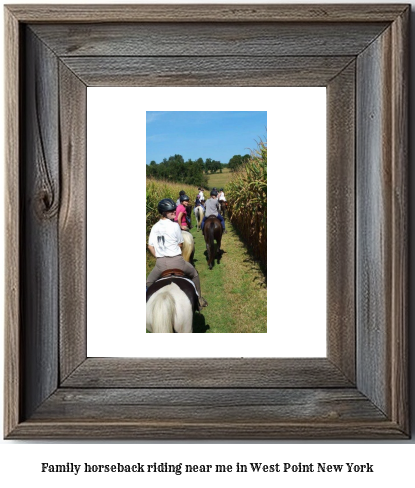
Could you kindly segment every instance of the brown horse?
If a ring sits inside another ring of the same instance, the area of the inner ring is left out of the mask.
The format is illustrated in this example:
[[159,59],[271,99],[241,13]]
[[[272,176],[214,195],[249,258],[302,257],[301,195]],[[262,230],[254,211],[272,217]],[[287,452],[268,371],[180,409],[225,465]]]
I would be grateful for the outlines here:
[[[223,230],[220,220],[217,217],[211,216],[205,220],[204,227],[204,236],[206,244],[208,259],[208,265],[210,270],[212,269],[215,255],[220,259],[220,249]],[[215,252],[215,239],[217,244],[216,253]]]
[[222,216],[225,220],[226,212],[226,202],[222,200],[223,201],[219,201],[219,209]]

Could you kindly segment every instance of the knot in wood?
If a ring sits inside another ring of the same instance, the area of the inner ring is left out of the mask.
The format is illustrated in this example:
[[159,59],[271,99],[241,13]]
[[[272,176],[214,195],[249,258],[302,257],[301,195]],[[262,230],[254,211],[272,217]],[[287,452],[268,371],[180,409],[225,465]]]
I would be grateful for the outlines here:
[[42,219],[48,218],[47,219],[51,218],[57,214],[58,208],[54,194],[54,192],[43,187],[38,193],[36,200],[36,212],[38,216]]

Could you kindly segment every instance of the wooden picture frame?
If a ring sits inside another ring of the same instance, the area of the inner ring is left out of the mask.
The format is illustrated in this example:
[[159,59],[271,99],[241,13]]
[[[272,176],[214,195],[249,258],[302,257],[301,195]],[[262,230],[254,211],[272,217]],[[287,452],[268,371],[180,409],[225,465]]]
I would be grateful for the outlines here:
[[[410,11],[409,5],[256,5],[6,5],[6,186],[6,242],[5,438],[10,439],[324,439],[405,439],[409,437],[407,326],[407,270],[408,26]],[[326,86],[328,139],[327,213],[328,231],[327,357],[319,359],[128,359],[86,358],[85,193],[86,140],[86,87],[102,85],[127,86]]]

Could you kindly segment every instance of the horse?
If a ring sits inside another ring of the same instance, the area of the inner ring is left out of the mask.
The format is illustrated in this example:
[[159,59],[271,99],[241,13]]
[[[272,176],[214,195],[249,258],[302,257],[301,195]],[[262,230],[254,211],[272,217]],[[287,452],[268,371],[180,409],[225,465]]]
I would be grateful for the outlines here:
[[180,288],[177,284],[171,283],[153,294],[147,303],[146,310],[146,328],[149,332],[156,333],[171,333],[175,332],[182,333],[192,333],[193,329],[193,313],[192,306],[186,294]]
[[164,272],[161,279],[158,280],[149,287],[146,293],[146,328],[149,332],[156,333],[193,333],[193,318],[195,310],[199,310],[197,293],[194,285],[190,280],[185,278],[181,270],[172,269]]
[[217,217],[211,216],[206,219],[204,225],[204,235],[208,257],[208,265],[210,270],[212,269],[215,256],[215,247],[214,240],[216,240],[217,246],[216,252],[216,256],[220,257],[220,249],[223,230],[220,220]]
[[182,231],[182,235],[184,240],[182,250],[183,259],[188,262],[192,263],[195,251],[195,245],[193,236],[190,232],[186,231]]
[[225,219],[226,209],[226,201],[222,200],[223,201],[219,201],[219,210],[223,218]]
[[197,225],[197,231],[199,231],[201,227],[201,223],[203,219],[204,215],[204,210],[202,206],[201,205],[197,207],[195,207],[195,214]]

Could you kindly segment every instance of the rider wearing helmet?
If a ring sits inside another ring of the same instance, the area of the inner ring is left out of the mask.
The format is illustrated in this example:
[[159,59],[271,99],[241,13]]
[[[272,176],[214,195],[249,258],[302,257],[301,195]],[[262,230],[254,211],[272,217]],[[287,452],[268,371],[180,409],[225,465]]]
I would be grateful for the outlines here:
[[175,222],[179,223],[181,229],[187,231],[191,228],[190,222],[188,219],[187,207],[189,206],[190,200],[188,196],[184,194],[180,196],[180,204],[177,206],[176,211]]
[[182,195],[184,195],[187,193],[183,190],[182,189],[179,193],[179,197],[176,202],[176,206],[178,207],[180,205],[181,201],[180,199]]
[[201,226],[203,232],[205,220],[210,216],[213,215],[219,219],[222,225],[223,229],[223,233],[226,233],[225,222],[219,211],[219,203],[217,199],[218,193],[215,188],[210,192],[211,198],[206,201],[206,211]]
[[151,253],[156,259],[156,265],[147,278],[146,283],[147,288],[160,278],[163,272],[170,269],[178,269],[183,271],[186,277],[190,278],[195,285],[199,298],[199,306],[203,307],[207,306],[207,302],[202,296],[201,292],[199,275],[194,267],[183,259],[181,250],[184,240],[179,226],[174,222],[174,218],[176,211],[176,205],[174,201],[170,199],[163,199],[158,204],[158,210],[161,215],[161,219],[152,227],[148,242],[148,248]]

